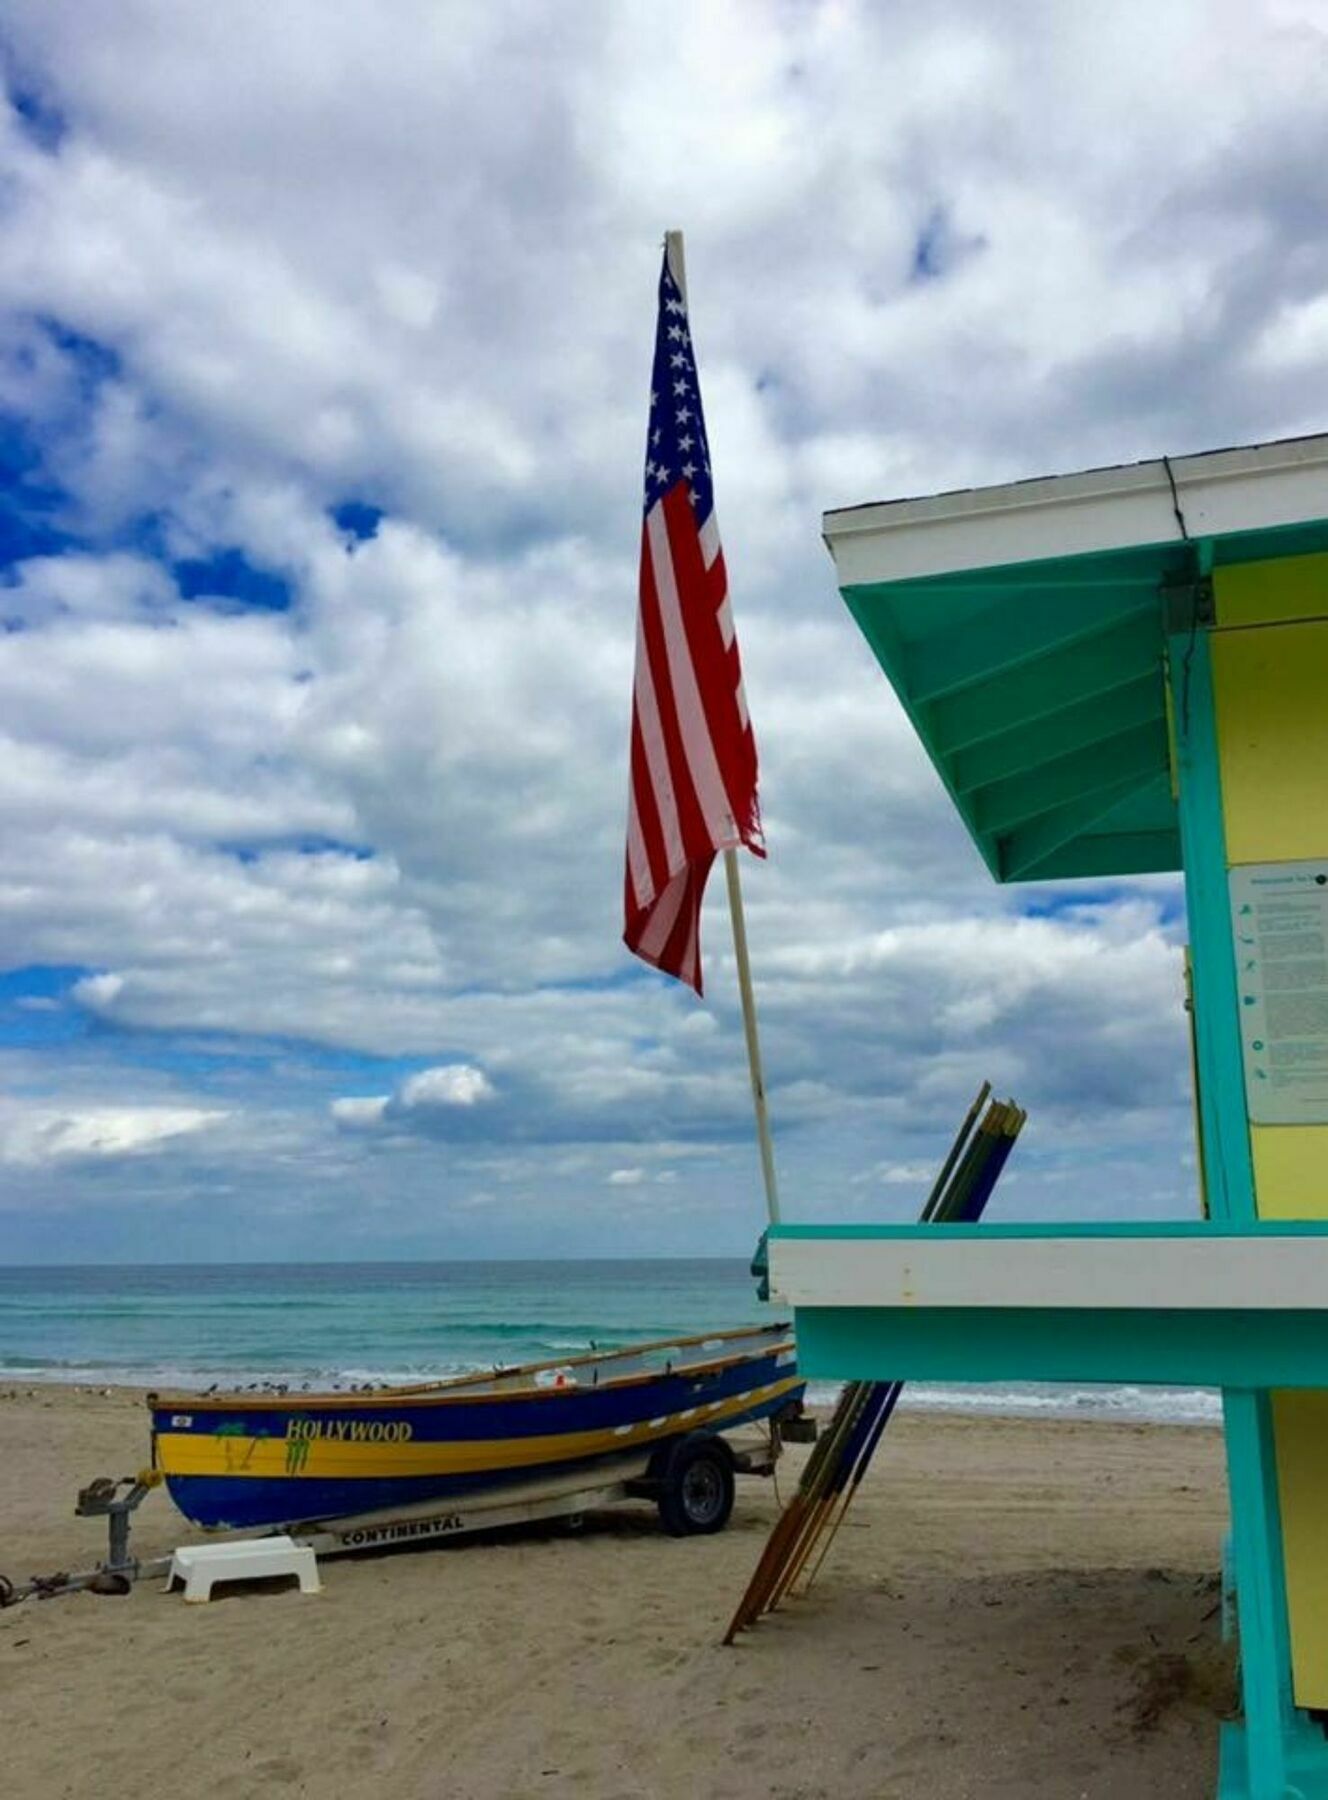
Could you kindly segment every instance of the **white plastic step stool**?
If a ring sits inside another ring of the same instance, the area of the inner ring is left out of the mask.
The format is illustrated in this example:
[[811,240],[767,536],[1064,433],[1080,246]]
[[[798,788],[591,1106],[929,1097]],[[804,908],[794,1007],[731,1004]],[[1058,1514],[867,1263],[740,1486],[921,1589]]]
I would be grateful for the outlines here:
[[313,1549],[296,1544],[287,1536],[273,1536],[259,1539],[230,1541],[179,1548],[174,1552],[165,1591],[170,1591],[178,1579],[185,1583],[184,1601],[201,1604],[210,1600],[214,1583],[296,1575],[302,1594],[322,1591]]

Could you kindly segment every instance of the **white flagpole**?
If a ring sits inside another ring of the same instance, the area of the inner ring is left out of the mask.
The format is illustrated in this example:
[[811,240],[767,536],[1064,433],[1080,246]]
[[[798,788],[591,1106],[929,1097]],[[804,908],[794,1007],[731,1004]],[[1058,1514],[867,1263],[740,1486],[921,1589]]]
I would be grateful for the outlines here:
[[[724,852],[725,872],[745,1033],[758,1142],[769,1220],[773,1225],[780,1221],[780,1208],[761,1057],[754,995],[752,983],[737,851],[729,847]],[[682,231],[668,231],[665,238],[665,246],[671,272],[686,305],[688,300]]]
[[758,1141],[769,1219],[774,1225],[780,1221],[780,1208],[761,1059],[754,997],[748,953],[744,913],[736,849],[729,848],[724,851],[726,877],[743,1014]]

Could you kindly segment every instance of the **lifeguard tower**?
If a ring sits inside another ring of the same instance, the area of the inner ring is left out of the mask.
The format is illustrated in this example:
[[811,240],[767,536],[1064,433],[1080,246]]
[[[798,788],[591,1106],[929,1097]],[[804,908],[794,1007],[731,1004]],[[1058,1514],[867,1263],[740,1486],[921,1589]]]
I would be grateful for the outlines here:
[[1313,1800],[1328,1788],[1328,1350],[1328,435],[832,512],[823,524],[842,592],[996,881],[1011,882],[1183,870],[1187,903],[1202,1192],[1193,1221],[1052,1226],[775,1226],[770,1233],[770,1288],[795,1309],[801,1366],[812,1379],[1013,1379],[1207,1384],[1222,1389],[1232,1512],[1231,1552],[1244,1719],[1222,1729],[1220,1800]]

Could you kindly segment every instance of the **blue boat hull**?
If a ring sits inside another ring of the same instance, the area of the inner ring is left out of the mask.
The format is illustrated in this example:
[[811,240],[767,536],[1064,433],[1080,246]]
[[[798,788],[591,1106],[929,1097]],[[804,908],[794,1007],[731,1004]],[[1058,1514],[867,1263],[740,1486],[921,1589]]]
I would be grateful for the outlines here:
[[631,1379],[495,1391],[457,1387],[282,1398],[151,1396],[154,1456],[177,1507],[197,1526],[242,1529],[309,1523],[466,1496],[478,1490],[593,1466],[628,1453],[652,1451],[694,1431],[722,1431],[780,1413],[803,1398],[790,1342],[768,1332],[740,1334],[758,1339],[749,1351]]

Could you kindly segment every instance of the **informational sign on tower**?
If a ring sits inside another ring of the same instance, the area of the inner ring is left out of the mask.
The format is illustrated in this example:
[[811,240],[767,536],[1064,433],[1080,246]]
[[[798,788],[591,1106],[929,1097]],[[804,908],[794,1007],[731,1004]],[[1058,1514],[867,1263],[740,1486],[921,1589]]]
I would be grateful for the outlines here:
[[1328,858],[1321,860],[1237,866],[1229,872],[1233,935],[1249,1120],[1257,1124],[1328,1124]]

